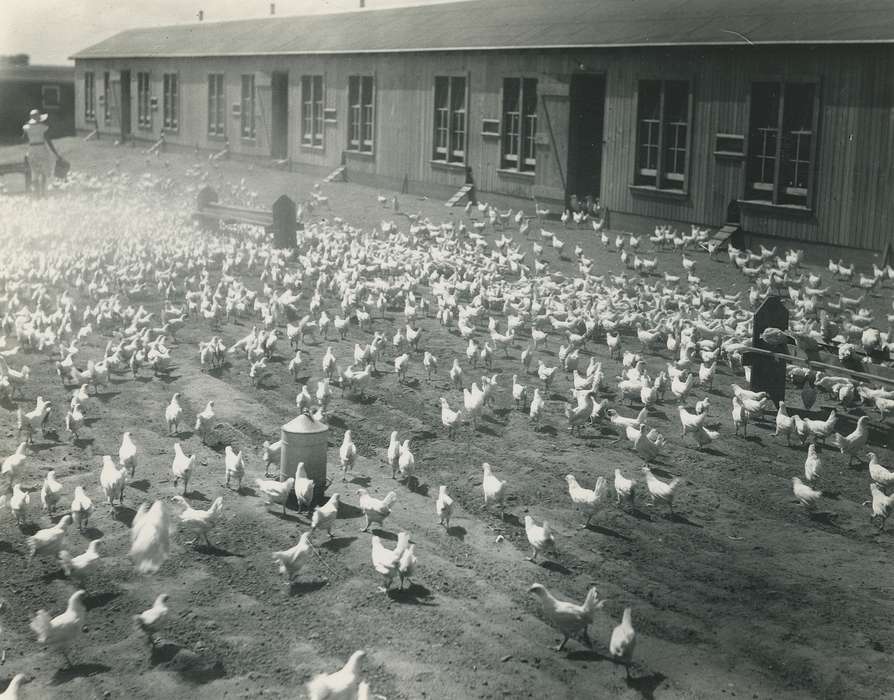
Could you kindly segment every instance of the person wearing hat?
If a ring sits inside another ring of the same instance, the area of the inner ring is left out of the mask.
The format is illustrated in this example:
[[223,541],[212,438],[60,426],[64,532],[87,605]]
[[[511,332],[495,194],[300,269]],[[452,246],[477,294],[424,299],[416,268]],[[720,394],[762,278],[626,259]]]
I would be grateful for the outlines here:
[[29,115],[29,120],[23,127],[24,136],[28,139],[28,159],[31,171],[32,183],[36,196],[41,197],[45,196],[48,178],[53,171],[54,161],[58,154],[48,135],[49,127],[46,122],[48,115],[32,108]]

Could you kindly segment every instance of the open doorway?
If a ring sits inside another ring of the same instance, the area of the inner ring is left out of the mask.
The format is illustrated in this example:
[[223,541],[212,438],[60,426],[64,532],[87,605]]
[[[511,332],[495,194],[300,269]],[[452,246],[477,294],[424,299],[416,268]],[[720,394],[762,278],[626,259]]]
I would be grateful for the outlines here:
[[605,77],[600,74],[574,74],[571,79],[570,96],[570,110],[567,192],[568,204],[574,205],[575,200],[582,205],[586,202],[594,203],[600,197],[601,183],[603,135],[605,102]]
[[131,134],[131,70],[120,70],[120,122],[121,138],[122,142],[128,140]]
[[276,159],[284,159],[288,157],[288,72],[273,72],[271,83],[271,156]]

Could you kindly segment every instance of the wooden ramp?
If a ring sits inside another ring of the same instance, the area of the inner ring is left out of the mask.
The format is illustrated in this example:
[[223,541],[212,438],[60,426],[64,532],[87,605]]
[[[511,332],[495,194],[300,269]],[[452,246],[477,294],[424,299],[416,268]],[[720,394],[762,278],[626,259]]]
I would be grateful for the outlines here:
[[731,238],[740,231],[740,227],[735,225],[725,225],[719,229],[709,241],[708,243],[702,246],[706,249],[712,249],[716,251],[722,250],[724,246],[728,245]]
[[323,179],[324,182],[333,182],[337,180],[344,181],[346,180],[345,174],[346,166],[340,166]]
[[472,184],[464,184],[445,204],[446,207],[452,207],[456,205],[459,201],[469,194],[472,188]]

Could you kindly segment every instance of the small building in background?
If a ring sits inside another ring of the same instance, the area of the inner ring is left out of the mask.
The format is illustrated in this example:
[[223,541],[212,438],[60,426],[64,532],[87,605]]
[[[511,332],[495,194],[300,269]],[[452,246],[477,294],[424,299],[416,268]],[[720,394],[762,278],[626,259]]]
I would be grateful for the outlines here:
[[30,110],[36,108],[49,115],[50,135],[55,138],[73,135],[75,131],[75,118],[74,109],[75,101],[75,66],[45,65],[30,65],[26,56],[0,57],[0,143],[18,143],[22,136],[22,127],[27,121]]

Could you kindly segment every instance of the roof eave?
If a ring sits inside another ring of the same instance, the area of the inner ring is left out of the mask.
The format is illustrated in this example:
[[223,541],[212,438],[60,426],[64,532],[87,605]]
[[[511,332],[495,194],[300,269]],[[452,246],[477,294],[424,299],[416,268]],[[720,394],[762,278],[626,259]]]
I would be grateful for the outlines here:
[[454,52],[497,51],[575,50],[596,49],[655,48],[770,46],[845,45],[886,45],[894,43],[894,38],[888,39],[854,39],[772,40],[693,42],[671,42],[588,44],[569,44],[431,47],[371,49],[318,50],[320,51],[226,52],[102,54],[91,55],[83,51],[68,58],[72,60],[179,58],[202,58],[264,56],[379,54]]

